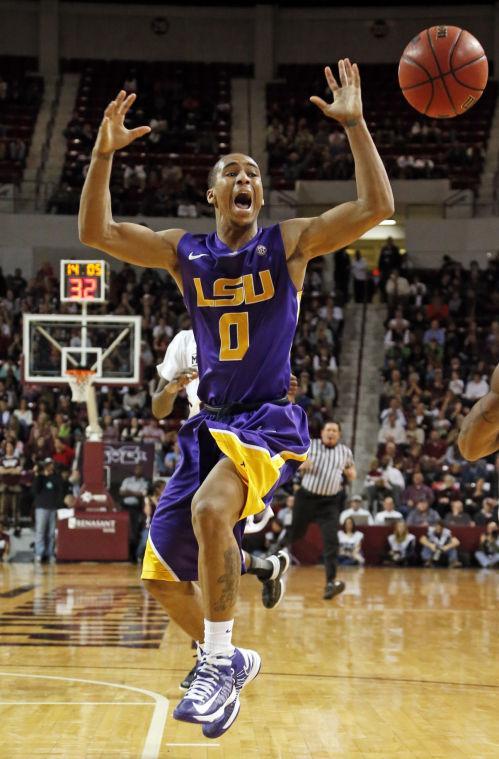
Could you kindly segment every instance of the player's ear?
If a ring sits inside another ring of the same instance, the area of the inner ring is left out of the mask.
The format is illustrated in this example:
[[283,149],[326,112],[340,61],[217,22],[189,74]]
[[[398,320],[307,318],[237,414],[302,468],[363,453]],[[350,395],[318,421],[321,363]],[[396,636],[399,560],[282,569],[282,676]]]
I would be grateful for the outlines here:
[[213,189],[214,188],[209,188],[206,193],[206,197],[208,204],[213,205],[215,204],[215,195]]

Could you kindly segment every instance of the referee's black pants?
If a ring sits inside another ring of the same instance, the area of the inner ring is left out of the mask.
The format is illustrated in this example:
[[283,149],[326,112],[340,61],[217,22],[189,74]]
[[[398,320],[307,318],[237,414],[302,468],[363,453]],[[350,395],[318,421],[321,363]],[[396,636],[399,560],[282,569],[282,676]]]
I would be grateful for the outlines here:
[[344,505],[344,495],[343,490],[332,496],[317,495],[301,487],[295,494],[293,513],[293,519],[290,531],[289,544],[293,543],[304,536],[310,523],[315,522],[320,528],[323,540],[323,556],[327,583],[334,581],[337,570],[339,517]]

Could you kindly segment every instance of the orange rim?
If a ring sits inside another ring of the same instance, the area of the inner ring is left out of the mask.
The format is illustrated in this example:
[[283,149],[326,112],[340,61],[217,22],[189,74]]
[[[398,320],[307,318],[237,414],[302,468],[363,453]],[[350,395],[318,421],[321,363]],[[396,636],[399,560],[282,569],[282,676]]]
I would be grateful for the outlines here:
[[96,373],[95,371],[88,369],[83,369],[77,368],[79,369],[67,369],[66,374],[75,379],[79,382],[83,382],[90,377],[94,376]]

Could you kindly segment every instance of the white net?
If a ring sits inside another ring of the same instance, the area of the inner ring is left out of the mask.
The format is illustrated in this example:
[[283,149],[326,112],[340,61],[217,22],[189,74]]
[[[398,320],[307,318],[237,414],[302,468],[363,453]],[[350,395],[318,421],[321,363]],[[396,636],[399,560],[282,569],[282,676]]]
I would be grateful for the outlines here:
[[67,372],[67,380],[71,388],[72,394],[72,401],[80,403],[86,402],[88,398],[88,389],[91,385],[96,375],[96,372],[89,370],[75,370]]

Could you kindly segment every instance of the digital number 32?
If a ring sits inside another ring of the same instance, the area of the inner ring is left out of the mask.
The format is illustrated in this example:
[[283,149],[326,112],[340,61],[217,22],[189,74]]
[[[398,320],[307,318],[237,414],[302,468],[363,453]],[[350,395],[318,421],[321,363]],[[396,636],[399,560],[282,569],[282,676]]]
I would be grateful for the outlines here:
[[248,312],[239,312],[237,313],[226,313],[221,316],[219,322],[220,346],[219,361],[241,361],[249,348],[249,316]]

